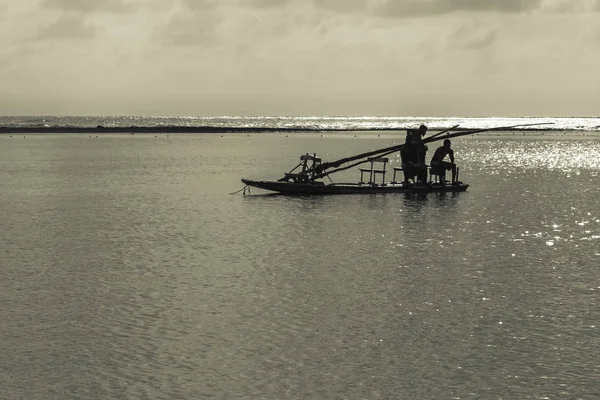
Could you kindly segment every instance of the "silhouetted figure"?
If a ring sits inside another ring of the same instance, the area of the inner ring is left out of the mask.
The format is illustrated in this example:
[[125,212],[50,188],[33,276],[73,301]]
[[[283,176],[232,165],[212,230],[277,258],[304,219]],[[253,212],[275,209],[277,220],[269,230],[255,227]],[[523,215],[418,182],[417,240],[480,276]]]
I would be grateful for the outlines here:
[[417,175],[421,181],[426,180],[426,173],[427,175],[426,165],[420,161],[419,146],[415,143],[413,138],[416,136],[415,132],[411,133],[407,133],[406,141],[401,150],[402,167],[404,175],[404,184],[408,186],[410,179]]
[[[451,147],[451,141],[447,139],[443,141],[443,146],[440,146],[435,152],[432,158],[430,163],[433,173],[437,172],[441,172],[443,177],[445,171],[452,171],[452,184],[456,184],[456,171],[457,173],[456,165],[454,162],[454,153]],[[450,162],[444,161],[445,156],[449,156]]]
[[428,128],[424,125],[420,125],[420,127],[415,132],[413,129],[411,136],[414,143],[417,149],[417,156],[419,168],[418,175],[420,181],[427,184],[427,176],[426,155],[428,148],[423,142],[423,138],[427,132]]
[[417,145],[419,148],[420,153],[419,154],[419,161],[425,164],[426,159],[425,156],[428,149],[426,145],[423,142],[423,138],[426,134],[428,129],[425,125],[421,125],[417,131],[416,130],[416,134],[413,134],[413,140]]
[[413,135],[417,136],[416,135],[418,131],[415,129],[408,129],[406,133],[406,137],[405,142],[406,144],[409,140],[412,141]]

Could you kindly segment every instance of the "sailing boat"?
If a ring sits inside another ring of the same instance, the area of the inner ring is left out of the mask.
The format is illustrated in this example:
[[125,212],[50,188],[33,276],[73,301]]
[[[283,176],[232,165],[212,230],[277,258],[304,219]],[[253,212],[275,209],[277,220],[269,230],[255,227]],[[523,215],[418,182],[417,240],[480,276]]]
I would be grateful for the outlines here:
[[[413,177],[411,182],[404,179],[404,171],[402,167],[396,167],[388,168],[389,159],[385,156],[400,151],[405,144],[401,144],[356,155],[329,162],[324,162],[315,154],[305,154],[301,156],[299,164],[277,181],[241,179],[245,185],[279,193],[285,195],[318,195],[351,194],[404,193],[455,192],[465,192],[470,185],[458,180],[459,169],[457,168],[457,181],[452,184],[447,184],[445,180],[445,171],[428,167],[428,181],[422,183]],[[489,131],[505,130],[541,124],[522,124],[518,125],[485,129],[451,132],[459,126],[456,125],[422,140],[424,144]],[[323,182],[321,179],[334,173],[356,167],[367,163],[367,167],[359,168],[360,176],[360,181],[348,183]]]

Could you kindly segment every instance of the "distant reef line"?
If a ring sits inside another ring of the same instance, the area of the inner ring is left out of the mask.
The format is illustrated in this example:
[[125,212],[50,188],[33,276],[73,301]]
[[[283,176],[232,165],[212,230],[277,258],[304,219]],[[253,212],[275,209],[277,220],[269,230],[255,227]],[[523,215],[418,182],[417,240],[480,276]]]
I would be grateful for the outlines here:
[[[346,132],[391,131],[405,132],[407,128],[389,127],[355,128],[330,128],[308,127],[226,127],[204,126],[162,126],[142,127],[138,126],[122,127],[106,127],[102,126],[92,127],[62,127],[58,126],[44,127],[14,127],[0,126],[0,134],[41,133],[92,133],[96,134],[101,133],[254,133],[277,132]],[[517,129],[506,129],[506,131],[535,131],[550,130],[547,128],[526,127]],[[450,131],[467,131],[476,129],[460,128],[455,128]],[[431,127],[430,131],[441,130],[445,128],[437,128]]]
[[301,128],[282,128],[260,127],[223,127],[201,126],[162,126],[142,127],[138,126],[124,127],[106,127],[102,126],[92,127],[62,127],[55,126],[51,127],[0,127],[0,133],[208,133],[263,132],[275,132],[288,131],[292,132],[309,131],[313,131],[313,129]]

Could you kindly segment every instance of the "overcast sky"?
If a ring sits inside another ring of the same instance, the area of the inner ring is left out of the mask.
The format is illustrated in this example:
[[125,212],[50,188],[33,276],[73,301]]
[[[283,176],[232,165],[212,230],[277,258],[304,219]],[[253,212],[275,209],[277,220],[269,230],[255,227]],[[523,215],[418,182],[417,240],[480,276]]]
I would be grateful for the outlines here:
[[397,116],[600,116],[600,0],[0,0],[0,115],[352,115]]

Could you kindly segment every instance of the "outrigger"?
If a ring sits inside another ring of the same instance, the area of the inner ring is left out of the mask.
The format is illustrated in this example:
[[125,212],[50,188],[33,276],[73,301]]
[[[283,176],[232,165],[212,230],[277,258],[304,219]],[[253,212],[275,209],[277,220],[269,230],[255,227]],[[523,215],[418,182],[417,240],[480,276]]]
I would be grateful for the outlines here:
[[[307,154],[300,156],[300,163],[277,181],[241,179],[245,185],[275,192],[284,195],[317,195],[350,194],[403,193],[456,192],[465,192],[470,185],[459,181],[457,167],[457,182],[448,185],[445,180],[445,170],[427,167],[429,179],[426,183],[418,181],[415,176],[407,177],[414,181],[406,183],[402,167],[392,167],[391,172],[387,167],[389,160],[388,155],[401,150],[405,144],[401,144],[364,153],[330,162],[324,162],[315,154]],[[535,125],[543,125],[539,124],[526,124],[475,130],[461,131],[450,133],[459,126],[457,125],[422,140],[424,144],[489,131],[505,130]],[[368,163],[368,168],[359,168],[360,176],[360,181],[356,183],[326,183],[319,180],[334,173],[352,168]],[[392,179],[386,182],[386,176],[388,172],[392,173]],[[346,163],[350,165],[341,166]]]

